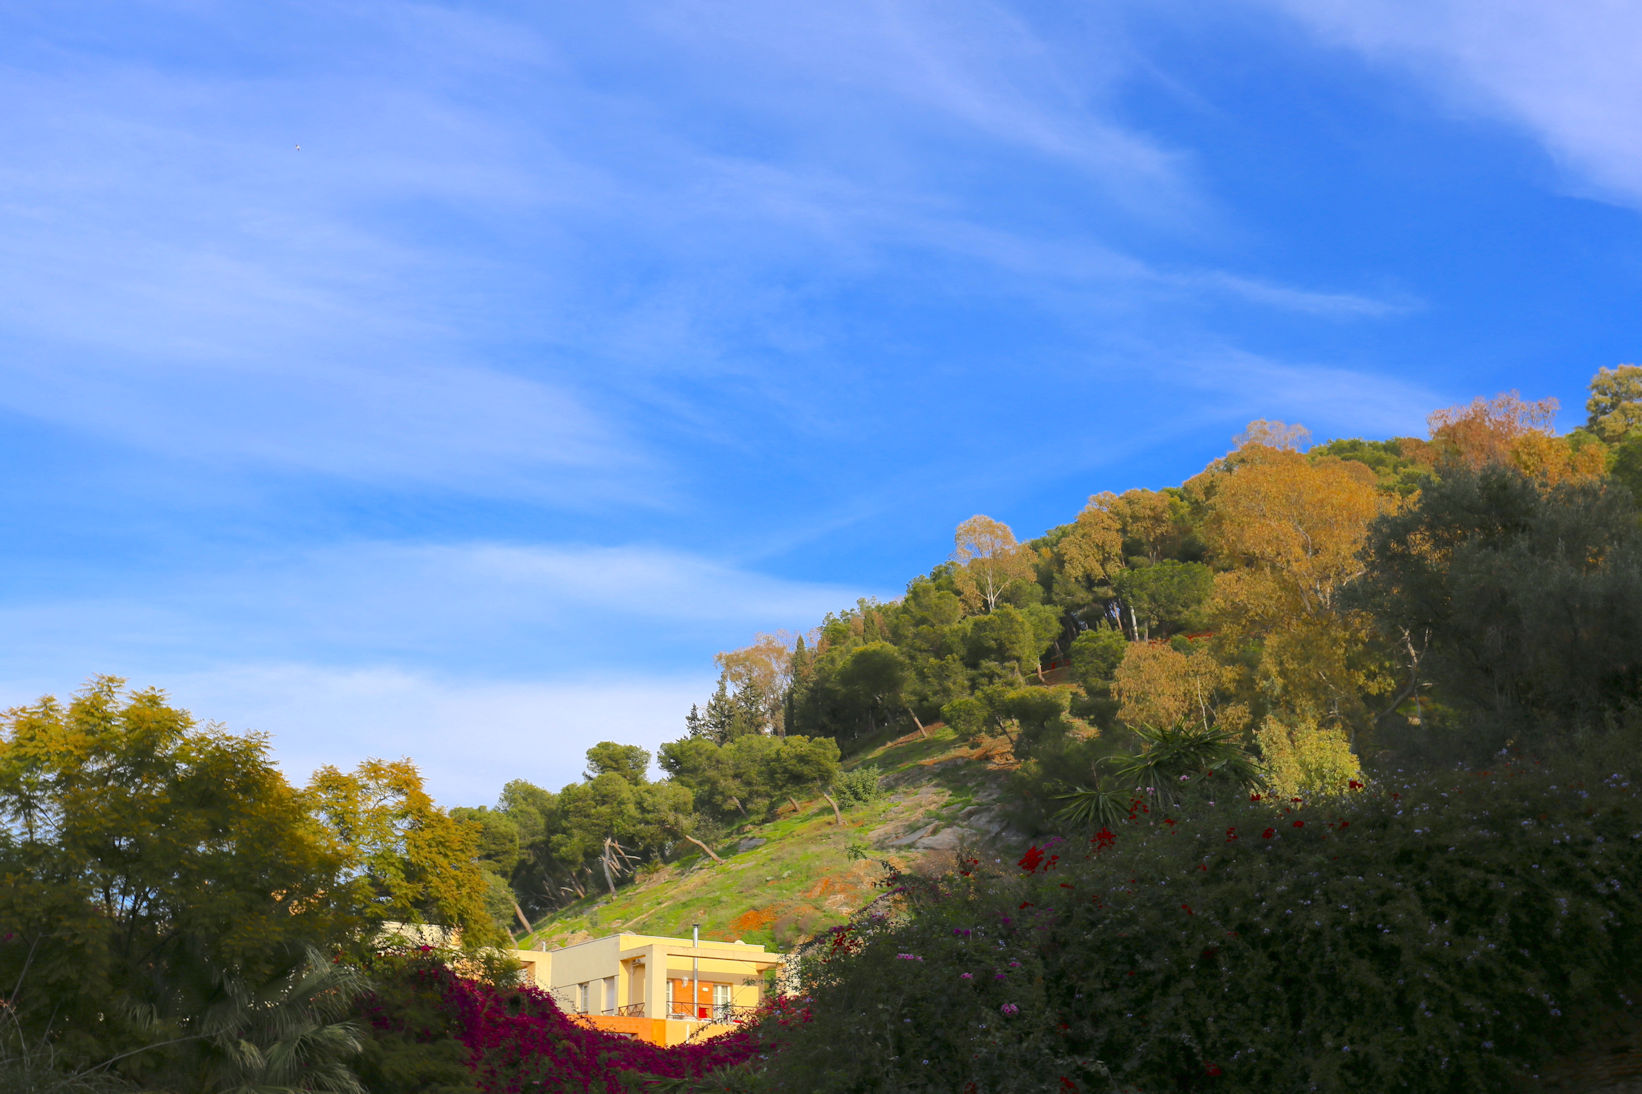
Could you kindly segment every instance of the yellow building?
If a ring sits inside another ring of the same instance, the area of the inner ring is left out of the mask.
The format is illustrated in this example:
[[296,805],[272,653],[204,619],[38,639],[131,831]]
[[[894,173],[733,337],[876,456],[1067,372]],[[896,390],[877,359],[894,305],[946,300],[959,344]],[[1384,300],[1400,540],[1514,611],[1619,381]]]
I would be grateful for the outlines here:
[[514,951],[526,980],[551,993],[565,1012],[594,1027],[639,1038],[663,1046],[716,1035],[733,1029],[736,1021],[751,1013],[762,1002],[765,973],[782,965],[783,956],[757,945],[624,933],[547,951]]

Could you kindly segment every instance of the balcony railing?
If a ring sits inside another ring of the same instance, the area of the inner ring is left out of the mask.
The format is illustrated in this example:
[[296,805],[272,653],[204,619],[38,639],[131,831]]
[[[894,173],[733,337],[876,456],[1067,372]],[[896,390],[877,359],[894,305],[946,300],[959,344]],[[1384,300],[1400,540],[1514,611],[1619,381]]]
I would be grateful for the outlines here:
[[[676,1002],[666,1008],[666,1018],[678,1020],[693,1020],[715,1022],[728,1022],[745,1021],[756,1013],[758,1007],[725,1003],[698,1006],[694,1015],[690,1014],[690,1008],[686,1003]],[[646,1013],[645,1003],[637,1002],[617,1008],[615,1014],[622,1016],[645,1017]]]

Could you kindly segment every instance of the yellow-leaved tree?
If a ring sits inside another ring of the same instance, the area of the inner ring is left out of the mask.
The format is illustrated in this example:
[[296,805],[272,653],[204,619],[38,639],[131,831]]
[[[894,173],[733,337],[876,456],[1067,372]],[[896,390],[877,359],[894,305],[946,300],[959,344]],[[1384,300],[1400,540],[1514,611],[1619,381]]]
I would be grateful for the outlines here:
[[1290,720],[1305,720],[1345,734],[1347,741],[1372,720],[1367,699],[1391,686],[1384,663],[1372,653],[1368,616],[1341,606],[1341,592],[1362,567],[1359,556],[1370,522],[1393,504],[1365,464],[1329,457],[1313,460],[1295,449],[1262,443],[1261,436],[1293,436],[1275,429],[1281,423],[1255,423],[1266,428],[1233,454],[1208,491],[1207,537],[1215,559],[1225,569],[1217,575],[1209,611],[1224,662],[1244,666],[1241,692],[1251,708]]
[[1012,530],[1005,524],[986,516],[977,514],[959,524],[955,533],[955,549],[951,557],[956,566],[953,577],[960,596],[970,611],[992,612],[1010,584],[1034,579],[1036,556],[1031,549],[1017,542]]

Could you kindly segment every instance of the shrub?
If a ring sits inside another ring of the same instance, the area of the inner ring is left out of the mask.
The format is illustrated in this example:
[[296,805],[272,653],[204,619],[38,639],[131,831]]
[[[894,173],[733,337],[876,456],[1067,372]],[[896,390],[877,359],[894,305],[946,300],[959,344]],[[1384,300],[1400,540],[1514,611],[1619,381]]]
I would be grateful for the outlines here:
[[896,877],[902,914],[846,927],[801,968],[811,1021],[788,1029],[765,1078],[769,1090],[862,1091],[1220,1090],[1225,1091],[1378,1090],[1497,1091],[1577,1033],[1584,1015],[1623,998],[1625,970],[1642,968],[1642,905],[1632,883],[1642,865],[1642,799],[1627,776],[1584,771],[1571,761],[1554,769],[1530,761],[1353,786],[1345,797],[1315,802],[1242,795],[1198,808],[1190,819],[1143,811],[1082,841],[1032,847],[1015,867],[967,860],[962,871],[935,881]]
[[1345,791],[1352,781],[1362,781],[1362,769],[1343,728],[1336,726],[1320,726],[1312,719],[1284,719],[1269,715],[1255,734],[1271,787],[1281,796],[1327,796]]
[[856,805],[868,804],[881,798],[884,792],[880,783],[881,771],[874,765],[864,765],[854,769],[840,773],[833,782],[833,793],[841,809]]
[[598,1091],[614,1094],[662,1079],[691,1080],[742,1065],[756,1053],[752,1033],[740,1031],[704,1042],[666,1048],[582,1026],[566,1016],[548,994],[532,986],[512,986],[460,977],[433,951],[418,951],[380,959],[372,971],[379,987],[361,1008],[372,1033],[362,1071],[371,1091],[423,1090],[447,1094],[511,1094],[522,1091],[570,1094]]

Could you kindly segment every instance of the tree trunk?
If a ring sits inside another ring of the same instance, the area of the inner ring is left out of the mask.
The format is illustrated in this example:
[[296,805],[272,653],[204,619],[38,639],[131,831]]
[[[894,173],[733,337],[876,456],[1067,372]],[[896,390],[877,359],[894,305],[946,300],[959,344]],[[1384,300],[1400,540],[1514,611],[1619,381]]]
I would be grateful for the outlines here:
[[604,857],[601,857],[600,862],[610,896],[614,897],[616,892],[612,875],[610,861],[608,854]]
[[513,904],[513,908],[518,919],[523,927],[527,936],[533,929],[531,924],[523,912],[519,904],[514,899]]
[[929,735],[925,727],[911,706],[905,707],[912,718],[918,731],[923,739],[928,739]]
[[711,858],[716,863],[723,865],[723,860],[713,852],[711,848],[697,838],[686,834],[683,838],[695,845]]
[[795,813],[801,812],[801,808],[799,804],[793,796],[788,795],[788,800],[793,806]]
[[832,808],[835,814],[835,822],[838,826],[842,827],[842,821],[841,812],[837,803],[832,796],[822,791],[822,796]]

